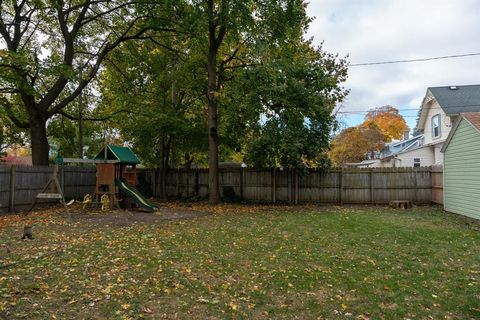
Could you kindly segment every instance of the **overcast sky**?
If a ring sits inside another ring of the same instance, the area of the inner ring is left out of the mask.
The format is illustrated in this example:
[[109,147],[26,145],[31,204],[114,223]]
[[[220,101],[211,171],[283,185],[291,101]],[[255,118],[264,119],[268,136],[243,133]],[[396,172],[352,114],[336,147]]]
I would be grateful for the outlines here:
[[[310,0],[308,14],[315,17],[307,36],[314,37],[314,43],[319,44],[324,40],[324,49],[347,57],[351,64],[370,62],[434,57],[441,56],[480,52],[480,0]],[[428,86],[475,84],[480,83],[480,56],[464,58],[386,65],[349,67],[349,80],[345,84],[351,91],[341,111],[356,111],[389,104],[401,109],[418,108]],[[411,128],[415,126],[416,111],[402,112]],[[344,119],[350,125],[355,125],[363,120],[363,115],[351,116]]]

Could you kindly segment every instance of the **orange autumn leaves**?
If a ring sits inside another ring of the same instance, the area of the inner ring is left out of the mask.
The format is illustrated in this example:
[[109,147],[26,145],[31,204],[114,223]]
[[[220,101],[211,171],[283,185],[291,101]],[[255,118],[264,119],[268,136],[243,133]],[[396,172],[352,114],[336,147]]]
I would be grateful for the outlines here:
[[394,139],[400,139],[403,135],[404,131],[409,130],[404,118],[399,114],[399,110],[389,105],[370,110],[365,117],[365,121],[358,126],[345,129],[338,135],[332,141],[329,157],[335,165],[341,165],[351,162],[361,162],[362,160],[374,158],[376,153],[380,152],[384,147],[386,143],[390,142]]
[[378,108],[372,110],[366,114],[364,123],[360,126],[377,126],[386,138],[386,142],[390,142],[394,139],[401,139],[403,135],[404,131],[408,129],[407,125],[403,117],[399,113],[398,109],[388,105]]

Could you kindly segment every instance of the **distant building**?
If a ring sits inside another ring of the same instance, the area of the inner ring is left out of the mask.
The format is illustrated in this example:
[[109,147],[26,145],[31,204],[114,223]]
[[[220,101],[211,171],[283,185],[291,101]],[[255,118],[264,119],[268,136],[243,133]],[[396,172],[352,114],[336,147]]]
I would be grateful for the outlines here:
[[444,159],[441,150],[449,134],[452,129],[452,125],[462,112],[480,112],[480,85],[467,85],[463,86],[429,87],[422,103],[420,114],[417,125],[418,130],[422,134],[400,141],[394,142],[387,144],[385,149],[378,157],[373,164],[368,165],[372,167],[415,167],[437,165],[443,165]]

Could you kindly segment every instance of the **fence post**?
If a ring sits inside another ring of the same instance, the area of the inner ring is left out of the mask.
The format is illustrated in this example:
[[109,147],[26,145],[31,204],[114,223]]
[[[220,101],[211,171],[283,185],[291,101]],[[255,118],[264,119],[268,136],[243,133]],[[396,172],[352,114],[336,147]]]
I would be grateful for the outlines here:
[[175,197],[178,198],[179,196],[179,180],[180,170],[178,167],[175,174]]
[[291,203],[292,203],[292,176],[291,174],[292,172],[290,168],[288,170],[287,180],[288,190],[288,202]]
[[195,193],[198,198],[199,195],[199,174],[198,169],[195,169]]
[[295,193],[294,198],[295,204],[298,204],[299,191],[298,184],[298,173],[299,172],[295,171]]
[[240,197],[243,201],[244,197],[244,170],[245,170],[241,165],[240,170]]
[[[413,199],[412,203],[415,204],[418,202],[418,196],[417,198],[418,188],[417,175],[419,171],[419,170],[414,167],[413,170],[414,170],[413,175],[414,173],[414,192]],[[430,174],[430,181],[431,179],[431,172]]]
[[190,196],[189,190],[190,184],[190,169],[186,169],[186,192],[187,200]]
[[153,168],[152,173],[152,193],[154,198],[158,197],[157,196],[157,191],[156,187],[157,189],[156,182],[156,174],[157,176],[156,168]]
[[272,176],[271,178],[272,184],[271,188],[272,188],[271,192],[272,196],[272,203],[276,203],[276,167],[272,168],[272,173],[271,171]]
[[339,204],[342,205],[343,205],[343,168],[340,168],[339,175]]
[[371,204],[375,204],[374,195],[373,177],[373,169],[370,169],[369,181],[370,185],[370,199]]
[[10,184],[9,203],[9,212],[14,212],[15,208],[15,187],[16,173],[16,169],[14,165],[12,165],[10,169]]

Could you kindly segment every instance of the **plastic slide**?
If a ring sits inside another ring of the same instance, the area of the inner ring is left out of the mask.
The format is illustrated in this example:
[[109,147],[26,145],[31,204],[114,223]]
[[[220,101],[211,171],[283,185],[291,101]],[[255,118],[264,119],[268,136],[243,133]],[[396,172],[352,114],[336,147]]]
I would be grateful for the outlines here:
[[126,181],[122,179],[115,179],[115,182],[118,187],[123,191],[132,199],[142,208],[149,212],[154,212],[157,208],[158,207],[154,205],[147,200],[139,191],[132,187],[130,187]]

